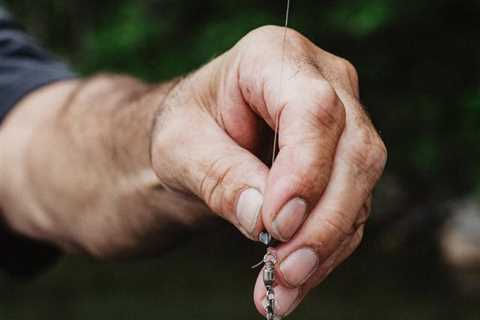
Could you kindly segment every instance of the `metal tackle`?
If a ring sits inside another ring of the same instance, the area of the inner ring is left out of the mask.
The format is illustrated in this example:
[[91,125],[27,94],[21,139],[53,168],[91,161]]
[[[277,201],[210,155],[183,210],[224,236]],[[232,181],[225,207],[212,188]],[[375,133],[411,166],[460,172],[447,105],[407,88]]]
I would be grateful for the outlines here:
[[262,273],[263,280],[266,290],[266,294],[264,307],[266,312],[266,320],[276,320],[281,319],[275,315],[275,302],[276,304],[274,288],[275,282],[275,266],[277,261],[275,255],[270,251],[268,249],[272,244],[272,240],[271,235],[265,232],[262,232],[259,237],[260,242],[264,243],[267,247],[267,251],[263,259],[264,267]]

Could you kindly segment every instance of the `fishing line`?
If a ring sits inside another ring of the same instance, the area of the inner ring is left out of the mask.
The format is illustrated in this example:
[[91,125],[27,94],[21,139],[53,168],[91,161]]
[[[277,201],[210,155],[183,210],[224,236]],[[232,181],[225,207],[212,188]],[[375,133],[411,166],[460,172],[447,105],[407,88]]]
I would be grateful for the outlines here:
[[[263,302],[266,313],[266,320],[278,320],[282,318],[275,314],[276,306],[277,302],[274,288],[276,280],[275,273],[275,268],[277,261],[275,254],[269,248],[274,244],[274,240],[269,233],[264,231],[260,233],[259,240],[267,246],[267,251],[262,261],[253,267],[254,268],[263,264],[262,277],[266,292],[265,300]],[[282,44],[282,50],[279,86],[280,93],[283,93],[283,79],[286,45],[289,19],[290,9],[290,0],[287,0],[287,4],[285,16],[284,30]],[[274,163],[276,155],[276,148],[278,141],[278,136],[280,116],[281,112],[278,112],[275,117],[274,130],[274,138],[272,150],[272,167]]]
[[[283,90],[283,78],[284,66],[286,43],[288,30],[290,11],[290,4],[291,6],[290,0],[287,0],[287,3],[285,15],[284,30],[282,44],[282,55],[281,60],[280,79],[280,83],[279,88],[281,93]],[[278,133],[280,117],[281,112],[278,112],[275,118],[274,129],[274,136],[272,158],[272,167],[275,160],[276,154],[276,149],[278,141]]]

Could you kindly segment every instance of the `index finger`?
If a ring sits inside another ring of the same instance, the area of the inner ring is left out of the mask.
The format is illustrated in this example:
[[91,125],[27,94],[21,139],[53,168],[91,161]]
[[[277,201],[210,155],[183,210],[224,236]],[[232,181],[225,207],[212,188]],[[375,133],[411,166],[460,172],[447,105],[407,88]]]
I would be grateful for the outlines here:
[[288,241],[302,224],[308,213],[318,202],[329,180],[333,161],[339,139],[345,124],[345,109],[334,88],[322,75],[318,67],[314,62],[317,48],[308,40],[293,30],[289,30],[284,57],[281,46],[283,29],[279,29],[275,38],[256,42],[260,46],[270,44],[259,50],[248,50],[247,58],[243,57],[238,77],[243,96],[249,106],[273,128],[278,128],[279,153],[270,170],[265,191],[262,215],[265,227],[277,240]]
[[293,79],[288,79],[285,84],[284,95],[285,103],[278,118],[278,132],[279,152],[270,170],[267,181],[263,212],[263,220],[266,228],[277,240],[288,241],[298,229],[306,218],[308,213],[316,204],[322,195],[330,178],[331,170],[339,139],[344,127],[345,118],[344,107],[331,85],[319,75],[313,77],[300,71]]

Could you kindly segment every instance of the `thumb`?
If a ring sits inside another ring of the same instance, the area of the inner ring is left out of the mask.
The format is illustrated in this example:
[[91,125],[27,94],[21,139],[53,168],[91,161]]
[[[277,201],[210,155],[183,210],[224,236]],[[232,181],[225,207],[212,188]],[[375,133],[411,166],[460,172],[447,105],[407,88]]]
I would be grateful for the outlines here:
[[180,115],[169,116],[167,121],[157,121],[154,131],[152,150],[152,161],[154,169],[161,182],[173,189],[194,194],[206,203],[213,212],[229,221],[250,239],[256,240],[263,227],[261,212],[263,204],[263,195],[268,172],[268,167],[249,151],[240,146],[218,126],[214,120],[202,112],[187,112]]

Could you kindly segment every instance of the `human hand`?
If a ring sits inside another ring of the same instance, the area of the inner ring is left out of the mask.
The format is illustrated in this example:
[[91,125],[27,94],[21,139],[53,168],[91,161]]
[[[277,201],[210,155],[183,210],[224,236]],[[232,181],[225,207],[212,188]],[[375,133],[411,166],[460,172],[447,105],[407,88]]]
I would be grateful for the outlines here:
[[[363,227],[369,213],[372,191],[383,170],[386,160],[386,148],[366,114],[359,100],[358,78],[354,67],[346,61],[326,52],[295,31],[289,30],[283,56],[284,29],[276,27],[263,27],[250,33],[229,51],[180,81],[163,101],[154,126],[151,149],[153,168],[162,184],[168,188],[198,196],[217,214],[229,221],[248,237],[256,240],[260,231],[265,230],[284,243],[275,249],[278,260],[277,313],[282,316],[290,313],[310,290],[317,285],[339,264],[353,252],[362,239]],[[270,170],[262,160],[271,148],[266,142],[264,133],[266,128],[274,129],[278,118],[279,153]],[[255,303],[259,311],[264,314],[263,302],[265,291],[259,277],[254,290]]]
[[[275,249],[278,260],[277,311],[279,315],[287,314],[342,261],[351,254],[362,238],[363,226],[368,215],[372,190],[383,170],[386,159],[385,147],[360,104],[357,74],[351,64],[322,50],[293,30],[289,30],[283,56],[284,28],[264,27],[250,33],[229,51],[180,81],[170,91],[171,83],[153,87],[130,77],[102,75],[82,81],[66,81],[36,90],[23,99],[2,124],[0,132],[0,165],[7,169],[0,172],[0,215],[10,228],[22,235],[49,242],[69,253],[84,253],[102,258],[113,258],[160,250],[177,239],[175,229],[200,225],[210,213],[197,199],[180,194],[194,195],[203,200],[212,211],[228,220],[249,238],[256,240],[260,231],[266,230],[284,243]],[[271,168],[267,167],[265,159],[271,148],[265,131],[276,127],[278,118],[279,153]],[[264,286],[257,280],[254,295],[258,310],[263,313]],[[169,193],[158,187],[158,183],[182,193]]]

